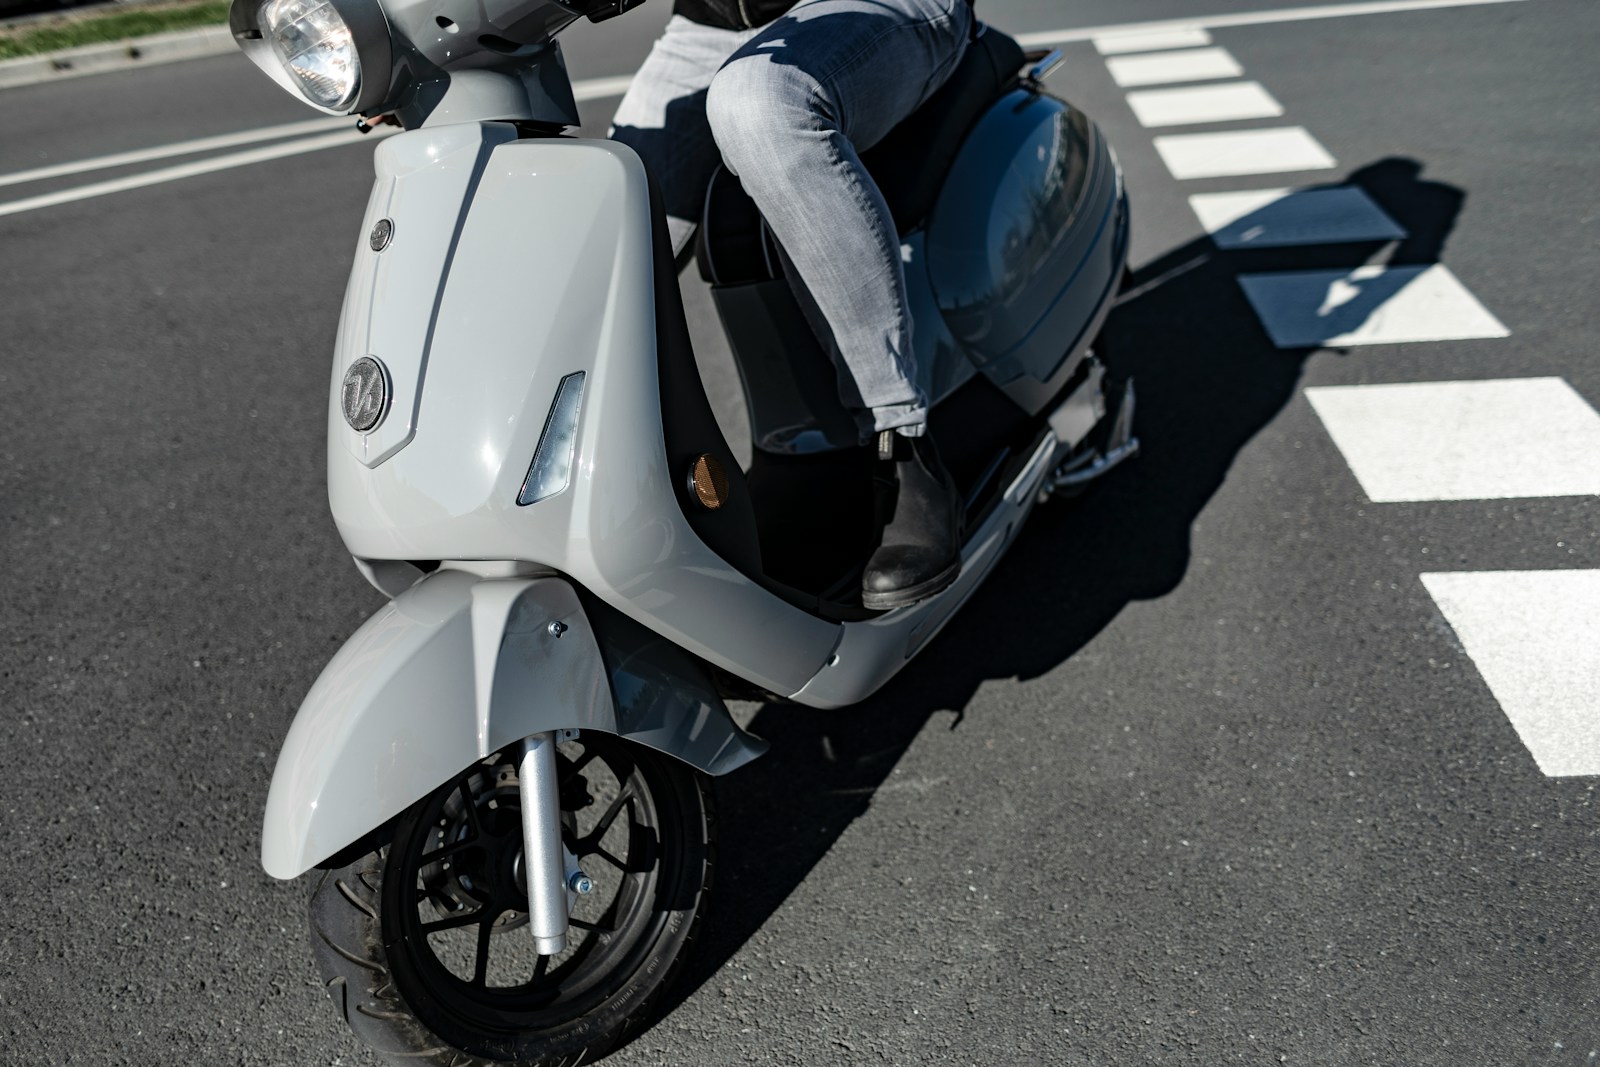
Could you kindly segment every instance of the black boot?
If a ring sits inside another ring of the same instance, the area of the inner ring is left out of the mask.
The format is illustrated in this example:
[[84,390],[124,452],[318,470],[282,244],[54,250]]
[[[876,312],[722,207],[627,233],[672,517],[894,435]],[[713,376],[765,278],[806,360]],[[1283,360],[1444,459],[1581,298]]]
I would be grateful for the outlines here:
[[873,610],[887,610],[912,604],[942,591],[954,582],[960,571],[961,500],[930,436],[906,437],[890,431],[878,434],[877,481],[891,494],[892,508],[881,542],[866,566],[863,578],[863,606]]

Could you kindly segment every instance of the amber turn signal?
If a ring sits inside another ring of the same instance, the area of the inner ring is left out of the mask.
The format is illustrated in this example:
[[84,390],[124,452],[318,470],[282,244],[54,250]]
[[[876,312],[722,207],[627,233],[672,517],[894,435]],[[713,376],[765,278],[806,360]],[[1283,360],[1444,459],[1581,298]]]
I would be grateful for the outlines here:
[[730,485],[727,473],[721,461],[709,454],[702,454],[694,460],[689,477],[690,489],[696,501],[707,510],[718,510],[726,503],[729,495]]

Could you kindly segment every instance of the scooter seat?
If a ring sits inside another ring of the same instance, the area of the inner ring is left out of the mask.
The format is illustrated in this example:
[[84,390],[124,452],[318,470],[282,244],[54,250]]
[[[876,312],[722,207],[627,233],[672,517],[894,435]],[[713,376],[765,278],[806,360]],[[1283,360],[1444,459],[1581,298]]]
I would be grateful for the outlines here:
[[[970,131],[995,102],[1017,84],[1025,59],[1021,45],[1005,34],[986,25],[946,82],[915,112],[862,155],[862,161],[881,189],[902,236],[920,226],[933,210],[944,181]],[[727,285],[781,278],[780,256],[755,207],[734,176],[721,167],[713,178],[696,248],[701,277],[714,284]]]

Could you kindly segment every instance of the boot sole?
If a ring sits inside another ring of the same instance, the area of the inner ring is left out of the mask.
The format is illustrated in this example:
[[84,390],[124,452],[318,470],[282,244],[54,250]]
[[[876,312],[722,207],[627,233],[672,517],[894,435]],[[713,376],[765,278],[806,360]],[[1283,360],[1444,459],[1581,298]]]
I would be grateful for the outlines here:
[[919,602],[943,591],[953,584],[960,573],[961,564],[958,559],[945,571],[933,578],[904,589],[881,592],[862,591],[862,602],[864,607],[870,610],[890,610]]

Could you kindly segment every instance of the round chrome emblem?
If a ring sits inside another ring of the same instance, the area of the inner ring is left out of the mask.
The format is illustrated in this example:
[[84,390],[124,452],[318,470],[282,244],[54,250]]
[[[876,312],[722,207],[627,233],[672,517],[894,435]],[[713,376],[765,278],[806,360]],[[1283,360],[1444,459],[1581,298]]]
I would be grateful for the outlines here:
[[394,223],[389,219],[385,218],[379,220],[374,226],[369,236],[369,244],[373,251],[381,253],[391,242],[394,230]]
[[347,371],[343,379],[341,395],[342,412],[348,424],[356,431],[366,433],[374,429],[382,422],[388,411],[390,397],[387,371],[381,363],[368,355],[356,361]]

